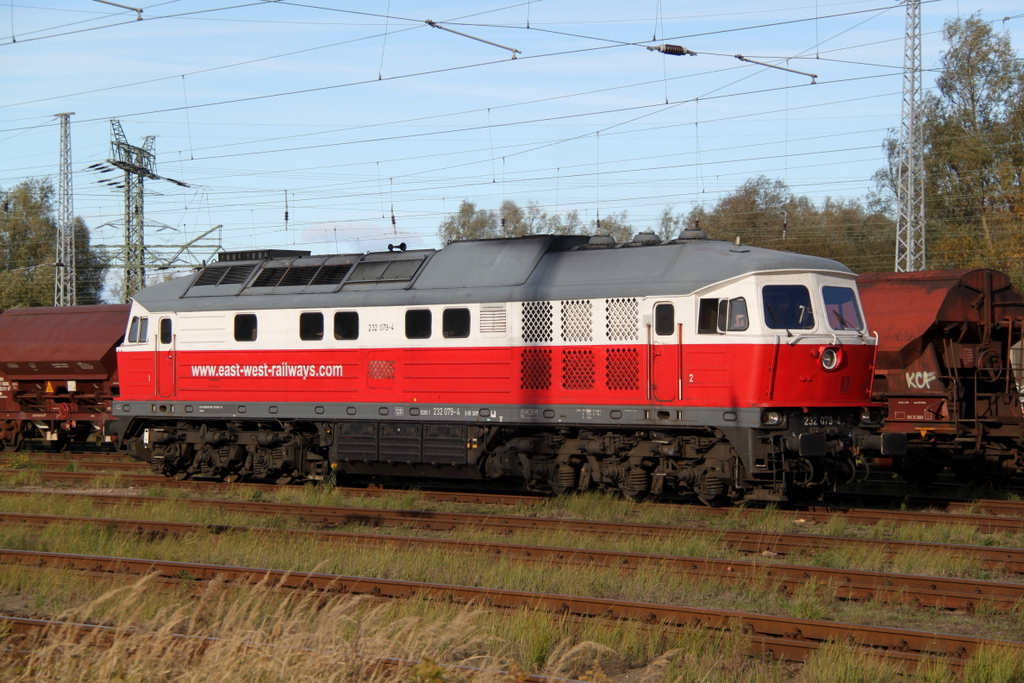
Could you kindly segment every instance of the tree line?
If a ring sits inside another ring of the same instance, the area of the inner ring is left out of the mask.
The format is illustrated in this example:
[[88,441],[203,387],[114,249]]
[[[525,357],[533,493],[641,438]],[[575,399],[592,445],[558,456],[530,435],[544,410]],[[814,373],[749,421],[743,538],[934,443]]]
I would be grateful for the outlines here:
[[783,181],[757,175],[709,208],[699,206],[677,214],[672,206],[665,206],[657,221],[644,225],[634,225],[626,211],[589,221],[582,221],[575,211],[562,214],[550,214],[534,203],[522,207],[510,200],[505,200],[497,211],[478,208],[472,201],[464,200],[457,211],[446,217],[439,227],[438,235],[443,244],[455,240],[522,236],[534,234],[610,235],[618,242],[630,241],[637,231],[653,232],[663,240],[674,239],[687,226],[702,229],[713,239],[733,240],[739,238],[742,243],[823,256],[841,261],[860,271],[892,270],[895,244],[895,223],[878,203],[868,204],[856,199],[827,199],[818,206],[805,196],[794,195]]

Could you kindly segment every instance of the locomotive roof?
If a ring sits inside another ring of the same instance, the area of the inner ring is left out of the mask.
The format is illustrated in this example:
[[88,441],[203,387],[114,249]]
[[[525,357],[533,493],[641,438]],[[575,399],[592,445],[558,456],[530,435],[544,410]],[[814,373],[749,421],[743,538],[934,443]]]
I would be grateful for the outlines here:
[[681,239],[658,243],[652,234],[618,246],[607,238],[580,236],[545,236],[453,242],[440,250],[397,251],[323,256],[294,255],[263,260],[237,260],[231,254],[198,273],[143,289],[134,298],[151,311],[245,310],[312,307],[353,307],[373,305],[414,305],[591,298],[610,298],[689,294],[716,283],[755,272],[788,271],[814,271],[853,276],[847,267],[830,259],[705,239],[688,239],[687,230]]

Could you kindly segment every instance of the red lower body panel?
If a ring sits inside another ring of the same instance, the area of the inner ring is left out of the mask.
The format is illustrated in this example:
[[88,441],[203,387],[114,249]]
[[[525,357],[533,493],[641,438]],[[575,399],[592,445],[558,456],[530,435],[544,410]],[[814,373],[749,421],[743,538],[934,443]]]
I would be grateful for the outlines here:
[[870,401],[871,371],[875,346],[842,346],[839,366],[831,372],[822,369],[819,346],[778,344],[622,345],[618,346],[429,348],[254,351],[119,351],[122,401],[376,402],[553,405],[559,404],[648,405],[652,403],[712,407],[812,406],[862,406]]

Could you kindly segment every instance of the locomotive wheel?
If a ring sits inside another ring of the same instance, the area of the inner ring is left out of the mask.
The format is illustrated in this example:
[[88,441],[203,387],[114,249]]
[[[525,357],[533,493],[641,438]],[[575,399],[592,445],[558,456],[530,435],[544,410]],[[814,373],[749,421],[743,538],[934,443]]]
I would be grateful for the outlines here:
[[713,469],[708,469],[703,475],[699,483],[697,490],[699,500],[704,504],[710,507],[724,507],[729,503],[725,483],[717,470]]
[[995,382],[999,380],[1003,371],[1001,358],[998,352],[993,349],[987,349],[981,353],[977,361],[976,365],[982,378],[989,382]]
[[236,474],[229,474],[224,476],[223,481],[228,483],[232,483],[240,481],[244,479],[243,475],[235,473]]
[[189,479],[191,476],[190,472],[180,471],[175,473],[172,477],[174,480],[181,481]]
[[295,481],[295,477],[288,475],[279,476],[275,481],[276,484],[284,486],[292,483]]

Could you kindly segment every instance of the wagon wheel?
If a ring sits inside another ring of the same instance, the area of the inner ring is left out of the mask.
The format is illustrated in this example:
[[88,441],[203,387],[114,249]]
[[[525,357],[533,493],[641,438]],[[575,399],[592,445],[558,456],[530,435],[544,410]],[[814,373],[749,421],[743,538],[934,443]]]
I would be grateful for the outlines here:
[[976,366],[982,378],[989,382],[995,382],[999,380],[1003,370],[1000,354],[995,349],[987,349],[980,354]]
[[20,450],[24,440],[23,433],[19,431],[10,442],[6,440],[2,442],[3,451],[12,452]]

